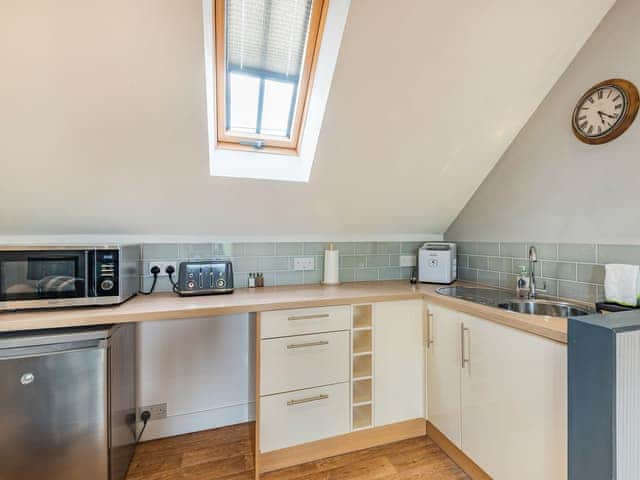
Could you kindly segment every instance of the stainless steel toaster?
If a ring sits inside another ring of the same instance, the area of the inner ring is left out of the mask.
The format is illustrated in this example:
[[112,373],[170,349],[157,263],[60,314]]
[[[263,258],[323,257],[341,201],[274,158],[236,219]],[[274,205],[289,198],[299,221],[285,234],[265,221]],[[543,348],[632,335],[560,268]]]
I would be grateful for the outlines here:
[[176,292],[181,295],[186,296],[231,293],[234,289],[232,261],[224,260],[205,260],[203,261],[191,261],[181,262],[179,266],[179,274]]

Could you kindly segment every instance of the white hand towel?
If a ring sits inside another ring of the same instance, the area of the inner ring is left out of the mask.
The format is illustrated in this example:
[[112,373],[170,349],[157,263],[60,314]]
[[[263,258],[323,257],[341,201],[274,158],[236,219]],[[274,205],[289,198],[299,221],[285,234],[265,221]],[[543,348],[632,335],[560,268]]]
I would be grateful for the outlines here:
[[636,265],[614,264],[607,264],[605,267],[605,293],[606,301],[610,303],[615,303],[626,306],[633,307],[637,306],[638,302],[638,290],[639,292],[638,278],[640,274],[640,267]]

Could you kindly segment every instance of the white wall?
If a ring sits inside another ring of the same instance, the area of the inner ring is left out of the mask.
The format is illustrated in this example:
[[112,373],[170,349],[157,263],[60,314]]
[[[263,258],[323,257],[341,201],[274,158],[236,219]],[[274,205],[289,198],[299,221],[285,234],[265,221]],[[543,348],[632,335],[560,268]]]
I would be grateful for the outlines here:
[[640,244],[640,224],[638,220],[638,194],[640,187],[640,119],[635,122],[625,134],[612,142],[601,146],[586,145],[575,138],[571,128],[571,116],[576,103],[583,93],[593,85],[610,78],[625,78],[640,86],[640,31],[638,24],[640,17],[640,2],[635,0],[618,1],[494,169],[477,191],[448,231],[446,237],[453,240],[520,241]]
[[103,234],[276,236],[309,235],[442,234],[589,36],[614,0],[508,0],[449,2],[430,0],[353,0],[309,184],[300,184],[210,177],[207,146],[202,0],[3,0],[0,4],[0,163],[0,234]]
[[168,419],[149,422],[142,439],[147,440],[248,421],[255,419],[255,319],[253,315],[242,314],[189,320],[146,322],[138,324],[138,407],[167,403]]

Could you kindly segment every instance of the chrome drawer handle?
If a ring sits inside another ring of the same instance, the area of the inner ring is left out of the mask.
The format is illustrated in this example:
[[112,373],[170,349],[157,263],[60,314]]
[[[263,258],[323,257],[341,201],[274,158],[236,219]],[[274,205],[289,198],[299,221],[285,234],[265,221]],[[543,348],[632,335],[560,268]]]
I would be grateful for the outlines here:
[[293,406],[301,404],[309,403],[328,399],[330,395],[324,394],[322,394],[317,396],[300,399],[294,400],[289,400],[287,403],[288,406]]
[[318,342],[314,342],[299,344],[291,344],[287,345],[287,349],[293,349],[311,347],[321,346],[328,345],[330,341],[316,341]]
[[329,318],[331,314],[314,314],[310,315],[292,316],[288,317],[289,322],[290,321],[307,320],[318,319]]

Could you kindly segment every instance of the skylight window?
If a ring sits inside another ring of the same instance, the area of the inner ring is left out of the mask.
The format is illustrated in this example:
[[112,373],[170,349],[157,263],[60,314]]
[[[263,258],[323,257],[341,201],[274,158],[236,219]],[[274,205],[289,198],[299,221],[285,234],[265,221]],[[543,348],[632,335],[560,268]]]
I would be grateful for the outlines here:
[[216,44],[217,147],[224,148],[273,151],[279,153],[298,154],[309,95],[319,49],[322,26],[328,0],[215,0]]

